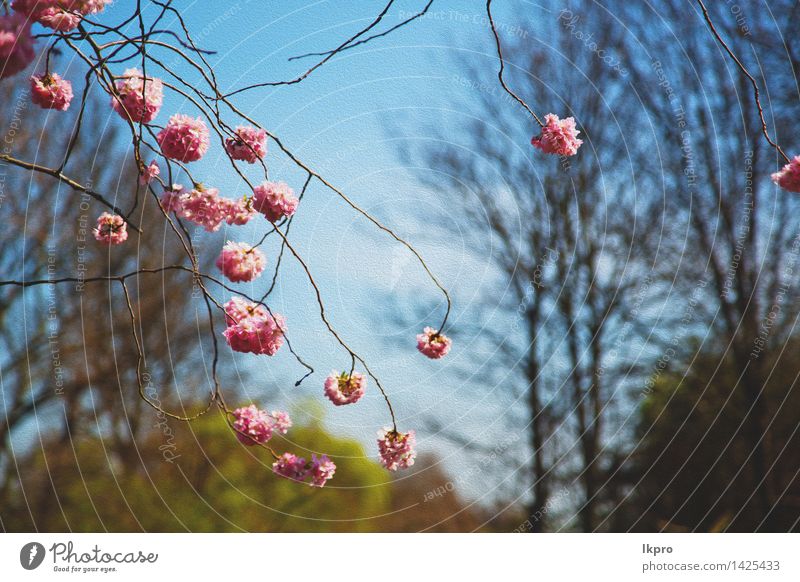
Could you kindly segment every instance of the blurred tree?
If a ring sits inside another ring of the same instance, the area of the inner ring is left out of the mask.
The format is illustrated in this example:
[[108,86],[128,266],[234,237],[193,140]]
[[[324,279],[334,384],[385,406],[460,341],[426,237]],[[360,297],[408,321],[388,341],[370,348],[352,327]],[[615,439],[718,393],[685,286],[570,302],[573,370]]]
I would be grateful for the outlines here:
[[[668,478],[657,482],[643,496],[638,481],[661,456],[665,442],[631,430],[643,398],[648,400],[641,423],[656,419],[663,434],[690,424],[677,401],[653,395],[664,388],[664,373],[684,371],[701,378],[714,369],[721,393],[708,392],[705,405],[728,412],[705,429],[719,436],[704,445],[726,460],[733,450],[741,464],[732,468],[711,462],[709,479],[740,489],[742,505],[719,527],[781,529],[794,526],[776,515],[782,488],[792,486],[793,464],[780,455],[800,420],[785,411],[780,430],[774,410],[793,390],[773,383],[774,363],[795,339],[800,293],[798,198],[776,188],[768,176],[785,163],[765,141],[751,85],[708,30],[696,2],[673,0],[656,5],[610,1],[599,3],[544,3],[553,20],[530,23],[536,42],[501,32],[508,84],[541,114],[575,115],[585,143],[577,156],[558,162],[526,147],[533,125],[521,107],[497,87],[497,59],[471,60],[458,86],[470,90],[468,102],[457,105],[456,130],[448,126],[409,156],[425,184],[451,192],[458,231],[473,234],[472,247],[492,259],[504,277],[486,300],[509,309],[512,325],[500,325],[477,314],[474,334],[491,342],[497,384],[512,386],[510,402],[527,404],[526,415],[517,422],[529,436],[528,515],[539,515],[557,486],[580,486],[582,498],[571,497],[576,518],[562,525],[587,530],[629,528],[641,511],[661,505],[660,496],[675,500]],[[796,46],[790,41],[798,16],[796,2],[777,0],[772,13],[754,9],[738,17],[728,2],[710,6],[719,31],[758,79],[770,134],[790,153],[799,148],[791,121],[796,115]],[[715,512],[718,500],[712,486],[694,492],[693,506]],[[681,446],[669,446],[670,462],[679,467],[693,458],[684,438]],[[712,528],[712,524],[680,516],[691,527]]]
[[765,437],[769,442],[769,455],[766,460],[776,493],[773,502],[765,514],[753,500],[756,494],[749,471],[752,463],[753,450],[748,441],[740,436],[750,410],[746,394],[740,388],[733,354],[701,353],[686,375],[676,373],[660,378],[652,392],[642,404],[638,434],[640,441],[633,453],[635,471],[626,478],[637,484],[618,524],[618,528],[642,531],[797,531],[800,526],[800,458],[794,453],[800,445],[800,434],[797,411],[800,407],[800,388],[797,383],[800,372],[800,360],[795,355],[800,342],[793,338],[780,353],[772,353],[764,363],[772,372],[764,385],[763,397],[770,422]]
[[[118,460],[135,465],[142,462],[135,443],[136,437],[158,418],[155,411],[141,400],[137,391],[136,370],[137,353],[122,292],[118,282],[94,282],[28,287],[5,286],[0,289],[0,497],[7,503],[20,468],[18,459],[40,442],[58,442],[63,447],[102,435],[104,445]],[[173,233],[154,217],[161,211],[140,186],[132,221],[143,226],[143,235],[131,232],[131,243],[122,251],[96,245],[91,231],[97,216],[107,208],[49,176],[1,164],[3,196],[0,200],[0,213],[6,226],[0,233],[0,271],[5,279],[28,280],[102,276],[189,262],[178,245],[164,243]],[[165,272],[127,279],[144,347],[144,370],[149,376],[148,397],[177,412],[202,406],[211,389],[206,367],[208,321],[205,303],[193,297],[191,276],[185,273]],[[76,116],[31,108],[27,92],[14,89],[15,85],[2,84],[2,102],[15,105],[3,128],[6,152],[57,169],[63,162],[59,154],[71,138]],[[122,198],[121,192],[137,188],[137,171],[124,146],[113,131],[90,133],[85,130],[79,134],[63,172],[69,176],[72,168],[89,168],[90,186],[112,202]],[[35,520],[58,510],[52,486],[44,479],[40,489],[24,491]],[[86,127],[102,128],[109,112],[107,107],[88,107],[83,117]]]
[[[625,406],[625,388],[638,379],[643,361],[623,348],[645,331],[637,317],[668,274],[655,266],[663,215],[660,202],[651,192],[650,174],[639,169],[649,163],[648,141],[640,137],[628,138],[626,131],[638,122],[620,71],[579,41],[581,29],[590,22],[595,44],[612,54],[621,34],[608,12],[598,6],[583,6],[578,17],[555,1],[548,4],[552,22],[531,22],[526,28],[534,31],[539,42],[532,44],[527,36],[501,35],[506,66],[506,81],[542,115],[547,112],[576,117],[585,143],[577,156],[560,160],[533,149],[528,142],[540,129],[497,83],[497,57],[462,63],[468,72],[459,84],[467,88],[478,113],[457,119],[460,130],[439,134],[408,156],[413,166],[434,169],[420,171],[419,179],[431,187],[450,191],[449,212],[456,213],[459,219],[442,221],[473,237],[469,242],[475,252],[491,257],[502,277],[487,299],[491,307],[476,315],[475,337],[487,338],[497,356],[495,381],[511,389],[498,394],[526,410],[508,430],[527,432],[528,469],[520,486],[531,493],[526,509],[534,532],[547,528],[549,499],[559,482],[582,490],[576,509],[579,528],[590,532],[597,527],[602,508],[613,506],[612,491],[604,488],[614,464],[616,440],[607,437],[620,434],[615,417]],[[498,299],[512,321],[510,325],[487,322],[485,315],[497,309]]]
[[[738,449],[743,467],[735,466],[737,492],[746,506],[736,518],[736,527],[757,526],[780,529],[786,524],[773,513],[780,491],[771,461],[787,443],[777,438],[769,389],[776,370],[768,362],[777,360],[796,335],[796,323],[800,308],[800,270],[796,267],[800,250],[800,200],[771,183],[770,174],[786,163],[764,138],[752,86],[711,34],[696,3],[673,0],[658,5],[661,25],[653,27],[642,5],[620,6],[621,17],[632,24],[632,30],[645,37],[651,58],[631,61],[632,78],[639,84],[659,87],[639,95],[663,146],[659,157],[673,233],[684,233],[680,253],[671,259],[682,285],[682,323],[670,332],[666,345],[678,353],[672,369],[685,365],[691,377],[707,378],[707,370],[717,370],[712,390],[701,402],[726,412],[718,420],[733,431],[723,440],[711,440],[724,458]],[[758,79],[768,132],[790,153],[800,147],[792,125],[797,113],[797,93],[786,89],[796,86],[792,55],[784,41],[795,36],[798,3],[787,0],[771,1],[769,10],[742,10],[739,17],[728,3],[711,3],[710,14],[724,40]],[[722,463],[711,465],[711,478],[727,487],[731,468]],[[702,489],[695,495],[705,494],[706,508],[717,507],[717,492]],[[689,421],[672,410],[663,410],[677,428]],[[625,38],[629,50],[634,51],[639,42],[636,33]],[[789,393],[789,384],[772,396],[780,401]],[[693,334],[702,338],[695,346],[681,340]],[[722,437],[726,429],[713,425],[705,428]],[[674,455],[691,453],[690,449],[670,448]],[[709,528],[708,522],[689,519],[689,523]],[[676,45],[675,26],[680,28],[680,43]],[[657,495],[671,495],[666,488]],[[714,393],[724,399],[713,402]],[[640,459],[646,468],[651,460]]]

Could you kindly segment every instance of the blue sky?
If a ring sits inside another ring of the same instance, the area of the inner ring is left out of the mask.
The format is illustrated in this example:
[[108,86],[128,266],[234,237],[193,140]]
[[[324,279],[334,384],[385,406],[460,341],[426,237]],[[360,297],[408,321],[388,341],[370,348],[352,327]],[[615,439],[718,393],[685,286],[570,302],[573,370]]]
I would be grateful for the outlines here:
[[[458,82],[459,71],[453,67],[453,58],[494,59],[492,40],[480,2],[467,9],[459,2],[436,2],[429,15],[387,37],[340,55],[295,86],[258,89],[235,97],[237,104],[278,136],[305,161],[416,246],[455,297],[453,324],[469,314],[497,280],[489,257],[480,258],[468,248],[468,232],[460,238],[445,229],[432,229],[433,217],[448,216],[448,193],[424,190],[399,160],[397,148],[412,142],[469,101],[471,90]],[[317,185],[307,193],[292,229],[292,238],[307,260],[319,284],[332,322],[351,345],[364,355],[381,378],[394,402],[401,430],[421,430],[419,450],[445,456],[447,469],[454,471],[466,462],[458,448],[424,431],[426,418],[434,418],[473,435],[485,431],[484,442],[501,433],[503,410],[488,392],[479,400],[454,371],[466,361],[482,359],[473,338],[459,336],[451,356],[439,362],[430,362],[415,351],[414,336],[425,324],[438,325],[444,311],[441,297],[410,254],[351,210],[331,192]],[[228,13],[218,13],[219,3],[188,3],[182,12],[199,36],[198,44],[219,53],[209,57],[224,90],[255,82],[292,78],[305,70],[314,60],[288,62],[292,55],[331,48],[365,25],[381,10],[383,2],[268,3],[251,1],[229,3]],[[273,308],[285,314],[294,346],[318,371],[298,389],[291,382],[303,373],[285,350],[272,359],[247,355],[237,360],[252,373],[241,389],[254,400],[292,409],[310,397],[322,399],[322,382],[329,369],[347,367],[348,359],[322,328],[313,293],[297,263],[288,259]],[[360,437],[373,454],[375,431],[388,424],[388,415],[374,384],[359,405],[336,408],[325,404],[325,423],[333,431]],[[194,168],[200,177],[227,195],[244,192],[217,146]],[[272,145],[268,159],[272,179],[283,179],[299,189],[304,177]],[[425,4],[420,1],[402,1],[385,17],[385,27],[397,24]],[[251,241],[263,232],[263,224],[227,232],[225,237]],[[185,102],[167,98],[162,114],[187,109]],[[513,27],[515,16],[497,8],[497,21]],[[266,250],[272,264],[278,249],[273,245]],[[111,8],[125,12],[124,1]],[[462,108],[459,115],[479,115]],[[263,279],[254,288],[261,291]]]
[[[436,1],[427,15],[392,34],[337,56],[298,85],[253,90],[233,97],[237,106],[278,136],[295,154],[360,205],[414,245],[451,294],[454,303],[449,322],[456,343],[449,357],[433,363],[415,350],[415,336],[425,325],[438,326],[444,312],[444,299],[412,255],[316,182],[299,207],[290,235],[294,245],[305,258],[321,290],[329,319],[344,339],[368,361],[392,399],[400,430],[418,430],[418,452],[436,454],[449,472],[471,475],[458,489],[468,497],[494,498],[492,488],[525,466],[524,432],[512,428],[508,380],[498,380],[496,355],[479,333],[464,329],[477,323],[507,330],[514,316],[503,309],[508,283],[495,271],[495,251],[488,230],[475,248],[475,233],[464,230],[453,211],[456,193],[426,188],[414,178],[421,169],[403,163],[400,151],[445,134],[458,141],[462,127],[483,116],[479,94],[502,95],[493,73],[498,64],[483,2]],[[208,57],[224,92],[253,83],[289,79],[303,73],[315,60],[288,61],[290,56],[333,48],[368,24],[385,5],[385,1],[284,3],[241,0],[232,2],[177,2],[198,46],[217,52]],[[243,371],[241,384],[225,388],[264,406],[322,415],[330,431],[361,439],[368,453],[376,458],[375,433],[391,421],[374,381],[358,405],[334,408],[322,395],[322,383],[331,370],[349,367],[349,358],[323,326],[312,287],[297,262],[287,255],[270,307],[286,316],[292,345],[317,371],[297,389],[293,382],[305,373],[285,348],[272,358],[238,353],[236,363]],[[498,2],[493,14],[504,39],[538,43],[534,30],[524,28],[529,21],[554,24],[558,14],[531,2]],[[232,170],[219,144],[214,142],[207,155],[191,167],[194,177],[232,197],[247,193],[246,186]],[[481,465],[482,454],[467,451],[430,430],[430,421],[493,449],[499,443],[520,455],[517,463],[502,470]],[[272,180],[285,180],[298,191],[306,177],[271,143],[267,160]],[[398,0],[376,32],[395,25],[423,8],[425,0]],[[191,103],[168,89],[156,123],[163,124],[171,113],[198,114]],[[264,246],[269,268],[261,279],[240,288],[251,296],[260,296],[267,287],[278,251],[277,240]],[[268,225],[260,218],[245,227],[231,227],[222,234],[226,240],[258,241]],[[530,121],[520,108],[520,136],[509,137],[509,147],[529,156]],[[129,15],[134,0],[117,0],[98,19],[111,23]],[[62,62],[63,74],[82,86],[83,64],[76,59]],[[222,240],[196,230],[204,252],[217,256]],[[481,66],[487,75],[474,80],[466,63]],[[254,181],[261,180],[255,167],[246,169]],[[173,65],[180,62],[160,53],[158,57]],[[109,109],[108,126],[120,121]],[[146,20],[157,8],[146,2]],[[226,121],[233,126],[241,121],[232,115]],[[168,18],[163,24],[179,29]],[[198,302],[202,318],[206,306]],[[180,69],[192,80],[189,68]]]

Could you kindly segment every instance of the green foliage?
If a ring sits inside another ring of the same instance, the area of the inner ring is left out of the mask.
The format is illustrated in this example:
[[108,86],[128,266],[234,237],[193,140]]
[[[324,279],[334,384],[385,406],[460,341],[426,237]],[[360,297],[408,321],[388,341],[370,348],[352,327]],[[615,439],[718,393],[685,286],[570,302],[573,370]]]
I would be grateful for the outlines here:
[[273,475],[268,451],[240,445],[222,418],[212,412],[198,421],[179,427],[176,420],[167,423],[176,433],[168,439],[162,429],[156,430],[137,448],[120,454],[113,452],[113,444],[98,438],[87,438],[73,444],[49,442],[21,468],[21,487],[8,490],[1,506],[4,525],[9,531],[31,530],[34,526],[24,504],[36,505],[35,527],[42,531],[240,531],[285,532],[373,531],[379,515],[389,512],[391,497],[389,476],[377,463],[366,458],[364,448],[355,440],[336,438],[314,423],[292,428],[287,439],[275,438],[271,443],[277,452],[289,450],[306,457],[313,451],[329,454],[337,464],[337,475],[323,490],[300,485]]
[[[753,465],[753,449],[745,434],[751,408],[743,394],[741,366],[730,353],[700,353],[685,373],[664,374],[641,404],[636,448],[631,456],[633,469],[628,482],[635,485],[627,504],[629,523],[621,524],[618,529],[689,531],[786,531],[797,527],[800,511],[796,502],[798,491],[796,476],[800,468],[800,459],[793,453],[800,444],[797,420],[800,392],[796,380],[800,371],[800,361],[795,356],[798,340],[789,340],[786,349],[749,362],[750,367],[760,366],[759,378],[766,376],[768,380],[759,386],[768,421],[763,431],[769,474],[764,477]],[[767,482],[770,497],[768,514],[757,507],[754,492],[763,478]]]

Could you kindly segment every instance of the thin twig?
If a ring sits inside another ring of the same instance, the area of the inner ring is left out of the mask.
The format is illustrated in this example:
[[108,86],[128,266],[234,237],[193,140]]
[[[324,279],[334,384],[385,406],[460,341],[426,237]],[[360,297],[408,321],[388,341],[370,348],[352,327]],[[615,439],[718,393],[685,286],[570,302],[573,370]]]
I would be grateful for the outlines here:
[[541,127],[545,127],[543,123],[522,98],[521,98],[508,87],[503,76],[505,66],[503,54],[500,40],[491,11],[491,6],[492,0],[487,0],[486,7],[487,14],[490,25],[495,41],[497,54],[500,61],[500,66],[498,74],[498,78],[501,85],[504,90],[521,105],[525,108],[525,109]]
[[790,159],[776,142],[770,137],[762,105],[760,99],[760,95],[758,85],[756,80],[728,45],[722,38],[711,19],[703,0],[697,0],[709,29],[719,43],[742,72],[749,80],[753,88],[753,92],[762,128],[762,133],[767,141],[785,160],[788,163]]
[[300,83],[315,71],[326,63],[336,55],[357,39],[368,32],[378,24],[380,23],[393,4],[395,0],[390,0],[378,15],[368,26],[349,38],[327,54],[324,58],[314,65],[301,75],[293,79],[285,81],[269,82],[259,83],[243,87],[234,91],[228,93],[223,97],[227,98],[237,94],[257,88],[290,85]]
[[425,15],[435,0],[430,0],[421,11],[383,32],[375,34],[346,46],[337,51],[336,49],[320,52],[311,52],[291,57],[287,60],[292,61],[302,59],[313,56],[324,56],[336,52],[340,53],[345,51],[367,43],[378,38],[384,37],[400,28]]
[[59,170],[32,163],[19,160],[7,154],[0,154],[0,159],[5,161],[10,164],[35,172],[51,176],[66,184],[74,190],[84,193],[93,198],[124,218],[130,227],[135,231],[141,233],[140,228],[129,220],[126,214],[116,206],[107,200],[101,195],[93,190],[84,186],[65,175]]

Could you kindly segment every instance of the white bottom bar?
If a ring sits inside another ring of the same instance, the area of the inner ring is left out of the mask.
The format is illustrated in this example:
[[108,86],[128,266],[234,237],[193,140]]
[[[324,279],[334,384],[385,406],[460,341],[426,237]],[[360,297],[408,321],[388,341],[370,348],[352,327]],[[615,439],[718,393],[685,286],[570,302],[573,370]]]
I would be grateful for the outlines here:
[[790,534],[472,534],[288,534],[4,534],[0,536],[0,580],[105,579],[119,581],[166,580],[172,576],[202,575],[202,580],[265,580],[368,582],[402,580],[559,580],[649,580],[800,580],[800,537]]

